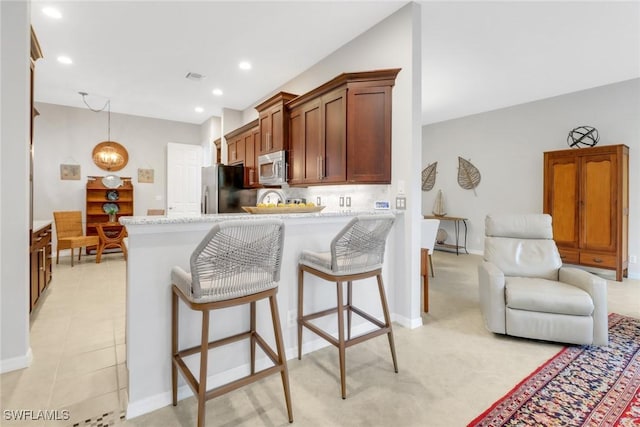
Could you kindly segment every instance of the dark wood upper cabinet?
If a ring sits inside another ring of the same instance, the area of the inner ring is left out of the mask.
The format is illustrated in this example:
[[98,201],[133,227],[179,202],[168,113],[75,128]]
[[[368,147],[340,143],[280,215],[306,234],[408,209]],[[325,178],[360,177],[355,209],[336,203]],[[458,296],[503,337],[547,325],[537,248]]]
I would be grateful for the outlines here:
[[258,186],[257,172],[256,168],[257,162],[257,157],[256,142],[259,135],[259,128],[258,119],[247,124],[226,134],[225,138],[227,142],[227,164],[232,165],[244,165],[245,170],[244,185],[247,188]]
[[297,95],[285,92],[280,92],[255,107],[259,114],[260,145],[259,150],[259,155],[288,149],[289,135],[289,119],[288,110],[284,105],[289,101],[297,97]]
[[289,102],[287,106],[290,110],[290,154],[290,171],[289,176],[291,185],[305,185],[351,183],[366,183],[387,184],[391,182],[391,94],[395,79],[400,69],[391,69],[365,72],[342,74],[323,85]]
[[263,154],[284,150],[288,152],[288,184],[293,185],[352,184],[389,184],[391,180],[391,123],[392,89],[400,69],[387,69],[364,72],[345,73],[301,96],[281,91],[255,107],[259,114],[258,119],[224,136],[229,143],[229,164],[245,164],[245,187],[259,187],[257,172],[257,158]]

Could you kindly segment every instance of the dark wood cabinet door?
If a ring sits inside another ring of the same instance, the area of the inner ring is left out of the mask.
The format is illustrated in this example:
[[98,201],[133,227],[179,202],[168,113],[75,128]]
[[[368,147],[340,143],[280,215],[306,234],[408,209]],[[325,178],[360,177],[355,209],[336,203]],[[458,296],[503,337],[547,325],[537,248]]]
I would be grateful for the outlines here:
[[271,116],[269,111],[264,111],[259,114],[260,141],[260,146],[259,153],[264,154],[270,152],[271,133]]
[[290,186],[304,183],[305,165],[305,149],[303,113],[303,106],[290,110],[289,127],[290,136],[289,147],[289,156],[288,160],[289,164],[288,179]]
[[324,154],[321,127],[321,104],[319,99],[305,105],[302,112],[303,118],[304,159],[304,181],[308,183],[317,183],[322,181],[323,177],[322,163]]
[[550,214],[552,218],[554,240],[560,247],[569,248],[578,248],[579,224],[579,162],[577,157],[563,157],[551,157],[547,159],[545,182],[545,201],[544,212]]
[[322,181],[328,183],[338,183],[345,182],[346,178],[346,119],[347,98],[345,89],[341,89],[322,96],[322,150],[320,164],[322,177]]
[[254,141],[254,134],[258,131],[252,129],[243,134],[244,145],[245,149],[244,157],[245,179],[244,183],[245,187],[251,187],[257,184],[257,181],[255,173],[256,159],[256,153]]
[[261,138],[260,150],[260,154],[263,154],[283,150],[285,145],[284,138],[288,135],[284,127],[284,105],[277,105],[259,114],[259,118]]
[[245,141],[243,135],[237,135],[228,146],[228,164],[235,165],[243,163],[245,159]]
[[39,251],[33,249],[30,255],[30,312],[38,301],[39,295],[39,258]]
[[615,154],[603,154],[599,155],[583,156],[581,164],[581,181],[582,189],[581,193],[582,227],[580,234],[580,247],[588,250],[605,251],[616,251],[616,231],[618,227],[618,215],[616,207],[617,183],[615,172],[618,168]]
[[349,142],[347,148],[347,183],[391,183],[391,86],[384,86],[362,87],[354,85],[348,88],[347,111],[347,138]]
[[270,146],[269,150],[272,152],[279,151],[284,149],[285,144],[284,140],[285,134],[284,109],[284,105],[279,105],[270,110],[271,134],[270,140],[269,142]]

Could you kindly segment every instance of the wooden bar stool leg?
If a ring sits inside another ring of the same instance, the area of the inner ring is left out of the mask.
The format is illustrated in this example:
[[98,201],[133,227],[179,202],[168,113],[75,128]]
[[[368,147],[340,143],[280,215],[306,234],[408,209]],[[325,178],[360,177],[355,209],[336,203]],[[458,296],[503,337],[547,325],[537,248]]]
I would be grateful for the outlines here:
[[273,323],[275,340],[276,340],[276,346],[278,359],[278,363],[281,367],[281,376],[285,397],[289,421],[291,424],[293,421],[293,417],[289,383],[288,376],[288,370],[286,362],[286,358],[284,349],[282,333],[276,295],[272,294],[269,298]]
[[251,363],[251,375],[255,374],[255,366],[256,340],[255,336],[256,332],[256,302],[252,301],[250,304],[250,329],[251,335],[250,339],[251,353],[250,357]]
[[429,311],[429,301],[428,264],[428,257],[429,257],[427,249],[421,249],[421,275],[423,279],[423,310],[425,313]]
[[202,310],[202,329],[200,357],[200,369],[198,389],[198,404],[197,427],[204,427],[205,423],[205,413],[206,393],[207,371],[209,324],[209,310]]
[[177,406],[177,369],[176,365],[175,358],[178,352],[178,330],[179,326],[178,311],[178,296],[172,288],[172,340],[171,344],[172,362],[172,369],[171,373],[172,377],[172,402],[173,406]]
[[338,342],[340,370],[341,382],[341,389],[342,399],[346,399],[346,368],[345,352],[344,321],[343,292],[342,282],[337,282],[337,303],[338,325]]
[[386,325],[389,329],[388,336],[393,362],[395,372],[398,373],[398,368],[394,340],[389,312],[382,277],[379,273],[376,277],[377,277],[379,291]]
[[347,340],[351,340],[351,329],[352,313],[351,309],[352,303],[352,281],[348,281],[347,284]]
[[429,262],[429,267],[431,272],[431,276],[434,277],[434,272],[432,258],[432,254],[430,253],[428,254]]
[[303,326],[302,322],[303,312],[303,278],[304,272],[300,266],[298,269],[298,316],[297,321],[298,325],[298,336],[297,334],[298,342],[298,360],[301,360],[302,351],[301,347],[302,343],[302,338]]
[[[71,267],[75,266],[74,265],[74,248],[71,248]],[[80,249],[81,251],[81,248]]]

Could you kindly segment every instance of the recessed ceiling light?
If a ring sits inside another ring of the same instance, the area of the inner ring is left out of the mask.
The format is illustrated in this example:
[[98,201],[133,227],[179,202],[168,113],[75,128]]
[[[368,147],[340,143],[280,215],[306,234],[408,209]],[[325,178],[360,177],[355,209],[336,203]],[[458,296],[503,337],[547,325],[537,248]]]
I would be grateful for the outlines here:
[[66,56],[58,56],[57,58],[58,62],[62,63],[63,64],[72,64],[72,59]]
[[200,113],[204,112],[204,108],[200,107],[195,107],[194,111],[198,113]]
[[55,19],[60,19],[62,16],[61,12],[56,9],[52,7],[46,7],[42,9],[43,13],[48,16]]
[[250,70],[252,67],[250,62],[247,61],[243,61],[238,64],[239,68],[243,70]]
[[222,90],[218,88],[217,88],[212,91],[212,93],[213,95],[220,96],[223,94]]

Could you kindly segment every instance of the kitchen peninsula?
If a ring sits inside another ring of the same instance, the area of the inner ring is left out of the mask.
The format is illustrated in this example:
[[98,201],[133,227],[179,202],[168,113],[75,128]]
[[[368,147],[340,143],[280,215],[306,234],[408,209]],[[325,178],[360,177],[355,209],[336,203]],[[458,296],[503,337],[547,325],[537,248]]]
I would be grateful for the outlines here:
[[[122,217],[119,221],[127,227],[128,239],[126,334],[129,402],[126,417],[131,418],[171,404],[171,359],[170,354],[171,324],[171,268],[176,265],[188,270],[190,255],[215,222],[236,219],[250,221],[265,215],[233,214],[191,217]],[[283,218],[285,225],[284,247],[278,296],[285,348],[289,360],[297,355],[297,263],[300,252],[304,249],[320,251],[327,250],[333,237],[354,215],[374,212],[350,212],[268,215]],[[410,321],[402,308],[407,306],[409,280],[393,280],[405,276],[398,270],[402,264],[404,241],[404,214],[396,212],[396,222],[388,239],[383,270],[383,276],[393,320],[407,326]],[[211,351],[208,384],[212,387],[247,374],[249,370],[249,355],[245,347],[247,343],[243,341]],[[211,336],[226,336],[246,330],[249,325],[248,307],[236,307],[223,310],[212,316]],[[180,310],[180,348],[199,344],[200,314],[189,310]],[[314,294],[306,302],[305,311],[314,311],[335,306],[335,289],[329,285],[310,288]],[[376,293],[369,292],[369,286],[355,286],[353,299],[363,309],[382,319],[382,310]],[[273,342],[273,332],[267,306],[257,305],[257,323],[259,329],[267,341]],[[305,330],[303,352],[308,353],[329,344]],[[335,317],[317,319],[320,326],[329,330],[337,331]],[[353,332],[358,334],[369,329],[367,322],[354,318]],[[180,399],[193,395],[180,377],[178,394]],[[268,358],[258,352],[258,368],[269,366]],[[197,357],[186,362],[197,373]],[[310,276],[305,281],[320,280]]]

